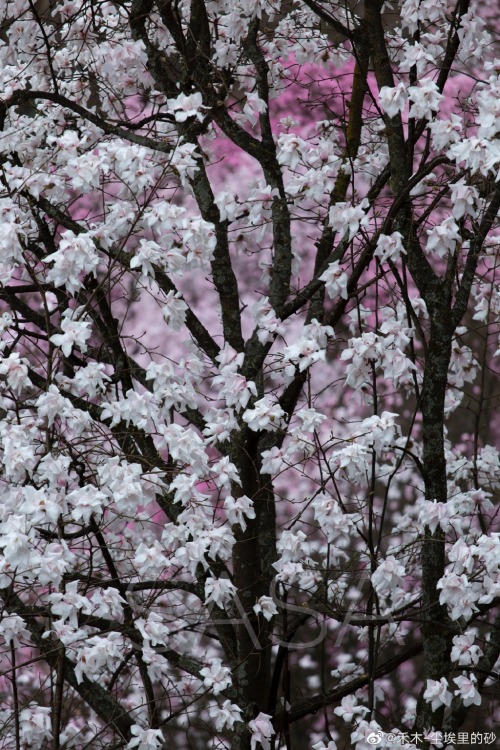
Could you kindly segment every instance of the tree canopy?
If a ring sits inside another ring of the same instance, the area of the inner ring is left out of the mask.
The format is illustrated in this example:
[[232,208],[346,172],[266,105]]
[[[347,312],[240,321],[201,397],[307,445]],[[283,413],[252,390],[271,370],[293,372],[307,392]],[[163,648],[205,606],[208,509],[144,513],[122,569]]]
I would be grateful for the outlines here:
[[305,750],[454,747],[456,742],[492,744],[499,716],[500,586],[498,358],[499,344],[500,56],[497,20],[485,5],[464,0],[325,2],[313,0],[2,0],[0,16],[0,661],[0,746],[6,750],[135,750]]

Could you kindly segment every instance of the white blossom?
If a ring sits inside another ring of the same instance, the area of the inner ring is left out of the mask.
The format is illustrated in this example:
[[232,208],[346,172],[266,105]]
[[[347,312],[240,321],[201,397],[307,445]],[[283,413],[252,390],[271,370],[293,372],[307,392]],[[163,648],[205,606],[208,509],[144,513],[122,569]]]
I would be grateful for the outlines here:
[[408,95],[412,103],[409,113],[409,117],[432,119],[433,113],[438,111],[442,97],[435,82],[427,78],[421,78],[416,86],[410,86],[408,89]]
[[248,381],[243,375],[223,367],[220,374],[213,378],[213,386],[221,386],[221,395],[225,397],[226,406],[230,407],[234,406],[240,409],[245,408],[250,400],[251,396],[257,396],[257,389],[255,385],[252,381]]
[[318,279],[325,282],[325,288],[329,297],[333,298],[339,295],[344,299],[348,298],[347,284],[348,280],[347,275],[337,260],[329,265],[327,269]]
[[403,237],[399,232],[394,232],[390,235],[381,234],[378,239],[374,254],[381,262],[390,261],[394,263],[398,260],[402,253],[407,254],[402,243]]
[[222,665],[222,660],[216,657],[212,657],[208,666],[201,669],[200,674],[203,679],[203,683],[206,687],[211,689],[215,696],[222,692],[231,685],[231,674],[230,669]]
[[215,727],[217,731],[221,731],[227,728],[227,729],[232,730],[235,723],[242,722],[242,712],[240,708],[226,699],[222,705],[211,705],[209,709],[209,715],[214,721]]
[[51,726],[51,708],[41,706],[32,701],[28,706],[22,709],[19,714],[19,727],[21,736],[26,746],[39,750],[43,747],[44,740],[48,740],[52,739]]
[[273,431],[278,429],[284,424],[283,419],[285,415],[283,409],[276,403],[273,404],[268,398],[265,397],[255,402],[252,409],[247,409],[242,416],[243,420],[247,423],[250,429],[254,431],[265,430],[269,430]]
[[236,593],[236,588],[230,580],[225,578],[216,578],[208,577],[205,582],[205,599],[206,603],[214,602],[219,608],[224,609],[228,602],[230,602]]
[[246,529],[246,523],[245,518],[250,519],[254,519],[256,516],[253,501],[245,495],[240,496],[235,498],[231,496],[227,496],[224,500],[224,508],[226,512],[228,520],[231,525],[238,524],[244,532]]
[[120,621],[123,619],[123,607],[127,602],[116,589],[110,587],[102,590],[97,589],[93,592],[91,600],[92,614],[98,617],[104,617],[114,619]]
[[77,627],[78,623],[78,615],[80,611],[85,614],[89,614],[91,610],[91,606],[87,597],[78,594],[78,581],[67,583],[65,593],[53,593],[48,596],[51,606],[51,610],[54,615],[58,615],[64,621],[69,621],[70,626]]
[[15,614],[10,614],[6,615],[3,615],[0,621],[0,635],[7,645],[12,645],[16,648],[20,648],[20,638],[24,641],[29,640],[29,633],[26,628],[26,624],[22,618]]
[[86,524],[88,524],[92,515],[98,517],[101,515],[103,506],[106,500],[106,495],[90,484],[83,487],[76,489],[66,495],[66,502],[71,504],[71,516],[76,521],[82,521]]
[[390,555],[378,565],[377,569],[372,575],[372,582],[377,591],[383,595],[391,593],[394,588],[401,586],[405,572],[404,567],[394,556]]
[[419,518],[418,519],[422,526],[428,526],[431,532],[434,533],[439,525],[442,528],[447,528],[450,515],[450,508],[446,504],[435,501],[429,501],[423,500],[420,504]]
[[180,330],[185,321],[188,308],[180,293],[171,291],[168,294],[165,300],[166,303],[162,309],[163,316],[165,321],[169,327],[176,331]]
[[258,338],[261,344],[264,344],[276,335],[284,335],[285,329],[277,317],[269,301],[269,297],[262,297],[252,308],[253,316],[258,327]]
[[203,431],[208,446],[217,442],[223,442],[229,439],[232,431],[238,428],[238,424],[236,420],[232,409],[228,408],[224,409],[211,409],[206,418],[206,426]]
[[132,739],[127,743],[127,750],[132,750],[136,748],[138,750],[160,750],[163,745],[164,739],[162,731],[159,729],[145,729],[138,725],[133,725],[131,728]]
[[263,595],[256,601],[258,602],[252,607],[256,614],[262,614],[265,619],[269,621],[274,616],[279,613],[274,600],[270,597]]
[[293,170],[297,167],[301,159],[303,152],[307,150],[307,145],[302,138],[292,134],[282,134],[279,139],[278,144],[279,148],[278,163],[288,167]]
[[80,684],[85,676],[91,679],[96,679],[102,670],[106,669],[114,671],[121,661],[123,652],[124,644],[123,638],[121,634],[116,632],[110,632],[106,637],[94,636],[85,640],[84,644],[78,649],[75,670],[75,675],[78,683]]
[[454,636],[453,641],[453,647],[451,653],[451,660],[458,663],[459,666],[476,666],[483,652],[478,645],[474,644],[475,636],[474,632],[469,631],[461,635]]
[[49,340],[56,346],[60,348],[66,358],[70,355],[75,345],[83,352],[87,351],[87,341],[90,337],[92,333],[90,326],[92,322],[83,316],[83,308],[78,308],[74,310],[66,310],[63,314],[60,326],[63,333],[52,335]]
[[286,451],[283,449],[275,446],[269,450],[262,452],[262,462],[261,473],[265,474],[267,473],[276,475],[286,468],[287,464],[286,459]]
[[471,583],[464,574],[460,575],[453,573],[447,571],[437,584],[437,588],[441,590],[439,599],[441,604],[447,604],[450,611],[450,616],[452,620],[458,620],[463,617],[467,620],[471,618],[474,613],[478,611],[476,603],[480,597],[480,586]]
[[167,561],[163,553],[164,551],[162,547],[156,539],[151,547],[141,542],[137,548],[134,558],[134,564],[140,576],[151,576],[155,577],[160,575],[166,567]]
[[[163,265],[165,262],[165,252],[155,241],[141,239],[139,246],[130,261],[130,269],[141,268],[141,272],[144,277],[150,276],[155,279],[155,265]],[[179,263],[176,270],[180,271],[184,264],[181,256],[179,254]]]
[[271,716],[262,712],[260,712],[255,719],[249,722],[248,725],[252,733],[251,736],[251,750],[256,750],[257,744],[260,744],[263,750],[270,750],[271,745],[270,741],[275,732],[271,722]]
[[427,249],[428,253],[435,253],[440,258],[444,257],[449,252],[453,252],[457,243],[461,240],[458,226],[453,217],[449,217],[426,232],[428,233]]
[[454,218],[458,220],[467,215],[474,217],[477,215],[477,209],[476,207],[479,196],[477,189],[473,186],[467,185],[464,179],[461,179],[450,185],[450,189],[452,206],[452,213]]
[[404,82],[399,82],[396,87],[392,88],[384,86],[380,89],[379,96],[379,102],[381,107],[391,118],[402,112],[405,108],[408,100],[408,94]]
[[342,718],[344,721],[349,723],[353,721],[354,717],[359,716],[363,717],[369,710],[365,707],[358,704],[357,698],[353,695],[348,695],[341,700],[341,704],[334,709],[334,713]]
[[426,688],[423,696],[426,701],[431,704],[432,711],[436,711],[441,706],[451,706],[452,694],[448,689],[448,684],[446,678],[442,678],[438,680],[427,679]]
[[297,365],[301,372],[307,369],[314,363],[321,360],[325,360],[326,354],[325,350],[329,339],[335,335],[332,327],[328,326],[321,326],[315,319],[312,323],[304,327],[302,334],[296,342],[286,348],[284,354],[285,360]]
[[481,696],[476,687],[477,683],[477,680],[473,674],[466,675],[465,673],[453,679],[453,680],[457,686],[457,689],[454,694],[460,697],[465,707],[473,705],[478,706],[482,704]]
[[368,199],[363,199],[357,206],[353,206],[347,203],[340,202],[335,204],[330,208],[329,215],[329,221],[332,231],[339,232],[343,235],[347,233],[349,241],[352,240],[360,228],[367,226],[369,220],[365,210],[369,207]]
[[57,251],[45,257],[45,263],[54,263],[47,273],[47,279],[56,286],[65,288],[69,293],[73,294],[81,288],[83,276],[90,273],[95,274],[99,263],[99,259],[93,238],[87,234],[76,235],[70,230],[66,230],[61,234]]
[[397,437],[401,431],[399,426],[394,423],[399,414],[383,411],[380,416],[374,416],[364,419],[359,427],[360,436],[359,440],[363,445],[373,446],[374,450],[379,454],[390,449],[395,443]]
[[135,624],[145,641],[149,643],[153,646],[162,645],[166,645],[169,639],[170,631],[169,627],[166,625],[161,615],[151,611],[148,615],[147,619],[141,617],[136,620]]
[[17,352],[11,352],[7,358],[0,358],[0,376],[4,377],[8,387],[13,389],[19,395],[23,390],[32,384],[28,376],[28,368],[26,364]]
[[174,111],[174,115],[177,122],[184,122],[191,117],[196,117],[199,121],[203,121],[203,113],[200,111],[203,107],[203,101],[201,93],[195,91],[195,93],[188,95],[181,93],[174,99],[167,99],[167,105]]

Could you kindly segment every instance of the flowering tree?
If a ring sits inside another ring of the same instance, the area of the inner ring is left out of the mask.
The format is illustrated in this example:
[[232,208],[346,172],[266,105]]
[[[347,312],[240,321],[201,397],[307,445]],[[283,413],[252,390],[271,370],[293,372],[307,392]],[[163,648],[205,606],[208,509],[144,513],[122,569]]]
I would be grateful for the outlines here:
[[140,748],[313,749],[452,746],[457,731],[491,732],[498,707],[495,666],[500,654],[500,539],[496,501],[499,482],[494,354],[498,354],[500,117],[497,38],[481,8],[466,0],[404,0],[392,9],[377,0],[350,5],[312,0],[3,1],[1,16],[0,378],[1,502],[0,548],[1,748]]

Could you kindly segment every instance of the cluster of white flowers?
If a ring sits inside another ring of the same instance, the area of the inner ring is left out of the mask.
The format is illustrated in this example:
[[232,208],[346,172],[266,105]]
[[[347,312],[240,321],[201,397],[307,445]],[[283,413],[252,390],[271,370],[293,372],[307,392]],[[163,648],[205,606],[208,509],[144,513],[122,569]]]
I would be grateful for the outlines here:
[[127,750],[160,750],[164,741],[164,737],[162,731],[158,729],[146,729],[138,725],[133,725],[131,729],[132,738],[127,745]]
[[[383,76],[371,45],[367,78],[359,55],[367,25],[355,5],[257,0],[204,0],[170,3],[51,3],[4,2],[0,48],[0,629],[2,672],[7,684],[0,713],[0,746],[21,748],[119,746],[132,750],[154,750],[183,745],[189,728],[193,746],[226,747],[237,732],[252,750],[285,745],[289,718],[325,701],[315,648],[295,660],[293,640],[317,618],[331,677],[343,692],[332,713],[348,725],[353,750],[391,745],[374,719],[381,701],[398,703],[396,680],[365,675],[372,661],[365,645],[366,580],[381,616],[369,626],[382,656],[421,619],[420,602],[432,599],[453,625],[450,659],[455,672],[427,679],[418,705],[409,682],[401,703],[408,725],[422,711],[480,706],[490,645],[484,627],[500,596],[500,547],[495,500],[500,486],[498,449],[482,441],[499,426],[493,417],[484,431],[500,311],[497,205],[500,162],[500,64],[487,7],[453,7],[448,0],[402,0],[377,43],[386,44]],[[428,534],[439,534],[443,552],[430,592],[422,568]],[[313,750],[336,750],[346,737],[311,721]],[[429,492],[429,430],[439,444],[442,494]],[[255,683],[274,669],[275,695],[255,696]],[[53,711],[61,679],[76,711]],[[345,649],[333,648],[340,613],[345,613]],[[431,430],[424,406],[439,385]],[[461,423],[461,403],[477,427]],[[408,621],[389,617],[406,604]],[[286,649],[286,673],[278,671]],[[285,685],[292,670],[292,695]]]
[[340,232],[347,235],[348,241],[352,240],[359,230],[359,229],[367,226],[369,222],[367,211],[369,203],[365,197],[358,205],[354,206],[344,202],[340,202],[333,205],[329,211],[329,221],[331,228],[334,232]]
[[349,348],[344,350],[341,355],[341,360],[350,362],[346,369],[346,384],[358,390],[366,387],[371,383],[374,370],[382,370],[383,377],[399,385],[403,384],[410,387],[413,381],[413,374],[417,370],[416,366],[404,352],[400,345],[399,336],[404,333],[399,326],[397,332],[391,332],[391,325],[383,325],[380,330],[387,335],[379,335],[373,332],[368,332],[349,340]]
[[[311,367],[311,365],[318,361],[325,361],[326,355],[326,348],[330,339],[335,335],[332,326],[322,326],[317,320],[313,320],[310,324],[304,326],[301,336],[295,343],[287,347],[284,352],[284,360],[298,367],[301,372]],[[296,369],[293,366],[291,373]]]
[[61,235],[57,251],[45,257],[45,262],[53,264],[48,270],[46,277],[48,281],[59,287],[63,287],[73,294],[81,288],[84,276],[90,273],[95,275],[99,264],[99,258],[93,237],[88,234],[75,235],[71,230],[67,230]]
[[[448,689],[448,683],[446,678],[441,678],[439,681],[428,679],[423,698],[430,703],[433,710],[434,711],[441,706],[450,706],[452,701],[453,695]],[[481,705],[481,697],[476,688],[477,679],[472,674],[468,675],[465,673],[453,679],[458,688],[453,693],[462,700],[464,706]]]
[[254,750],[259,743],[264,750],[270,750],[271,745],[270,742],[275,732],[271,722],[272,717],[270,715],[260,712],[256,718],[249,722],[249,727],[252,733],[251,738],[251,749]]

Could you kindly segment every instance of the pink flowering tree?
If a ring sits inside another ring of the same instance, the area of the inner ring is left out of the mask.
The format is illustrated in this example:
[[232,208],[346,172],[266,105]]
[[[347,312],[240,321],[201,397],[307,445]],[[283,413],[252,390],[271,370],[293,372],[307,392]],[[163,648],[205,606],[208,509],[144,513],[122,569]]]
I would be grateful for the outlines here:
[[252,750],[454,746],[458,731],[491,745],[498,712],[500,565],[498,414],[499,293],[500,101],[498,36],[481,5],[464,0],[339,3],[310,0],[57,0],[1,2],[0,67],[0,448],[1,452],[0,595],[0,746],[6,750],[226,748]]

